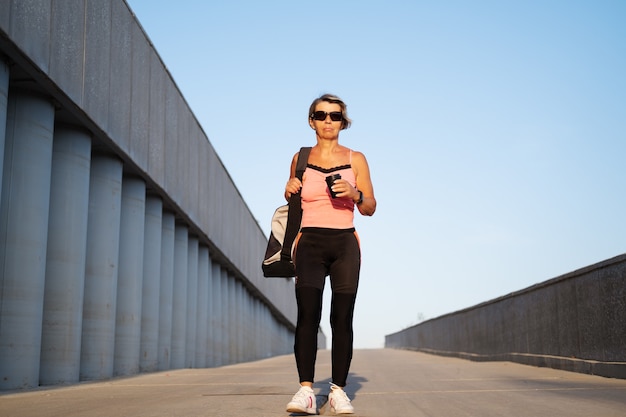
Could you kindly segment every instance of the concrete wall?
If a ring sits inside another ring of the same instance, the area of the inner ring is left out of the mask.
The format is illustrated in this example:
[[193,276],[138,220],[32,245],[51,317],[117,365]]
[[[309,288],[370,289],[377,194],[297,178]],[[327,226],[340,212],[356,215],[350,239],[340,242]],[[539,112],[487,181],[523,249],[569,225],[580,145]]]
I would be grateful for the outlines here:
[[504,360],[626,379],[626,254],[564,275],[528,288],[470,308],[436,318],[387,336],[385,346],[392,348],[413,349],[437,354],[457,356],[475,360]]
[[0,153],[2,179],[0,221],[0,390],[107,378],[116,375],[181,367],[215,366],[291,352],[296,311],[292,279],[264,279],[259,268],[267,240],[165,66],[124,0],[100,1],[5,0],[0,2]]

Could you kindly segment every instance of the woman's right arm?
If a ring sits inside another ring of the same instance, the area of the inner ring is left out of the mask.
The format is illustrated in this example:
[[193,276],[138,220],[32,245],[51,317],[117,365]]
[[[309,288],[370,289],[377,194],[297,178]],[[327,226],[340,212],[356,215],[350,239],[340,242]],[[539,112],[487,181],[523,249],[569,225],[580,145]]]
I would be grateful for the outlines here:
[[285,187],[285,191],[284,195],[286,200],[289,201],[290,196],[298,192],[302,186],[302,182],[296,177],[296,167],[299,153],[295,153],[292,159],[290,170],[290,176],[288,181]]

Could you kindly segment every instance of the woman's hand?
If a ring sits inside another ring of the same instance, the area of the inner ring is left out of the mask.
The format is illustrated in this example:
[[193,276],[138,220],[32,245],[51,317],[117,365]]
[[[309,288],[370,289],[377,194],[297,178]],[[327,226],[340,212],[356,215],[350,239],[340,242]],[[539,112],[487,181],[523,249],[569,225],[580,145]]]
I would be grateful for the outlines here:
[[291,196],[291,195],[296,193],[300,190],[302,186],[302,182],[296,177],[294,177],[289,179],[285,187],[285,197],[288,201]]
[[346,197],[351,199],[356,202],[360,198],[360,194],[358,190],[350,184],[347,180],[343,179],[337,179],[333,184],[332,189],[337,195],[337,197]]

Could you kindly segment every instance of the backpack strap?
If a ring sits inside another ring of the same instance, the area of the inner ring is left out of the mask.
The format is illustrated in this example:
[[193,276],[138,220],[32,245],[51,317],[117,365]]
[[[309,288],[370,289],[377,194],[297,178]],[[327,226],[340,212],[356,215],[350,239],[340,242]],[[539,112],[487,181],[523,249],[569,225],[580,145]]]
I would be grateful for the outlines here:
[[[291,260],[291,249],[296,236],[300,229],[302,213],[301,200],[301,190],[296,193],[291,195],[289,201],[289,207],[287,223],[281,253],[281,259]],[[302,147],[300,150],[296,166],[296,177],[302,181],[303,175],[307,165],[311,147]]]
[[[305,170],[308,162],[308,158],[311,151],[311,147],[302,147],[300,150],[296,167],[296,177],[302,181],[303,175]],[[300,195],[299,191],[297,194]]]

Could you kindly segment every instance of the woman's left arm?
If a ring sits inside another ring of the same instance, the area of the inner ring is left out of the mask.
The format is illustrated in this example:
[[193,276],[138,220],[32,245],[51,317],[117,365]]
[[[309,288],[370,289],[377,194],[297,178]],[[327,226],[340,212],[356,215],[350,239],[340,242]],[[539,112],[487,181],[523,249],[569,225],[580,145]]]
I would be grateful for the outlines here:
[[[375,213],[377,203],[375,197],[368,164],[364,155],[360,152],[353,152],[352,159],[352,166],[355,173],[356,181],[356,193],[353,197],[359,211],[362,215],[371,216]],[[361,196],[362,194],[362,201],[358,202]]]

